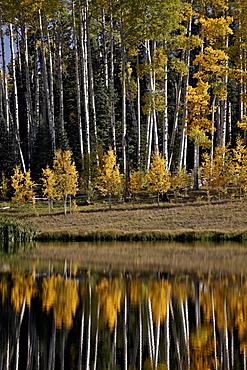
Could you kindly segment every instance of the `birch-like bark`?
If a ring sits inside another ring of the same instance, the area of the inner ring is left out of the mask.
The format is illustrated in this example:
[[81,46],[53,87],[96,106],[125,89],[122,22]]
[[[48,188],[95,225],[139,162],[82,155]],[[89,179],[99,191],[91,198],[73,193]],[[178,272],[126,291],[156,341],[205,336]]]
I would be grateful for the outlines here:
[[178,126],[179,111],[181,98],[182,84],[183,76],[180,76],[178,85],[176,89],[176,104],[174,116],[173,128],[172,133],[169,151],[169,160],[168,171],[169,169],[170,171],[172,162],[176,135]]
[[199,188],[199,173],[198,175],[199,167],[199,147],[195,142],[194,145],[194,190],[198,190]]
[[53,62],[51,46],[49,30],[48,25],[48,21],[46,17],[46,26],[47,42],[48,50],[49,68],[49,77],[50,101],[51,116],[52,122],[52,128],[53,126],[55,131],[55,122],[54,103],[54,83]]
[[[98,134],[97,125],[96,106],[95,102],[94,85],[94,77],[92,61],[91,52],[91,45],[89,35],[87,36],[88,40],[87,46],[88,48],[88,54],[89,74],[89,88],[91,105],[93,118],[93,126],[95,142],[95,146],[96,160],[98,165],[99,165],[98,148]],[[87,28],[87,32],[88,34],[88,30]]]
[[39,72],[38,68],[39,64],[39,52],[37,40],[35,38],[35,45],[34,64],[34,135],[36,138],[37,131],[39,126],[40,112],[40,103],[39,105],[40,91]]
[[16,71],[15,54],[14,47],[14,43],[13,26],[11,22],[9,26],[10,34],[10,42],[11,56],[12,66],[13,76],[14,96],[14,113],[15,111],[14,118],[14,133],[17,144],[19,151],[22,164],[24,173],[26,173],[26,167],[20,143],[19,119],[19,114],[18,93],[17,86]]
[[127,165],[126,162],[127,158],[126,153],[126,136],[127,132],[126,115],[126,72],[125,74],[126,66],[126,54],[125,49],[123,45],[123,20],[121,20],[120,27],[121,48],[122,69],[122,170],[125,176],[126,174]]
[[[140,83],[140,79],[138,73],[137,76],[137,159],[138,167],[140,166],[141,160],[141,98]],[[139,63],[139,58],[137,55],[137,66]]]
[[57,30],[57,57],[58,71],[58,75],[59,95],[59,118],[60,126],[62,134],[64,133],[64,98],[63,79],[63,73],[62,54],[62,45],[61,40],[60,23]]
[[[187,142],[188,138],[186,134],[187,124],[187,122],[185,121],[188,111],[186,107],[183,110],[182,122],[181,135],[180,145],[179,162],[179,169],[186,168],[187,162]],[[188,92],[189,80],[190,72],[189,74],[190,62],[190,49],[188,48],[185,53],[185,61],[188,69],[188,73],[184,76],[184,102],[186,102],[187,92]],[[193,17],[191,17],[188,22],[187,31],[187,36],[189,37],[191,36],[192,18]]]
[[90,161],[91,153],[90,144],[89,109],[89,94],[88,71],[88,67],[87,36],[87,27],[88,19],[87,21],[88,13],[88,0],[86,0],[84,9],[81,5],[81,0],[79,0],[79,14],[80,30],[81,52],[81,57],[82,79],[82,85],[84,102],[85,124],[85,134],[87,153],[89,164],[89,178],[90,176]]
[[116,156],[116,140],[115,119],[115,93],[114,72],[114,45],[113,24],[113,19],[112,14],[111,12],[110,19],[110,80],[109,84],[110,88],[110,93],[111,105],[110,103],[111,109],[111,122],[112,136],[112,140],[114,153]]
[[103,6],[102,9],[102,39],[103,55],[104,71],[104,75],[105,87],[108,88],[109,81],[108,72],[108,56],[106,40],[106,36],[105,17],[105,10]]
[[78,43],[76,33],[75,12],[75,5],[74,2],[72,7],[73,27],[73,40],[74,44],[75,64],[76,85],[77,97],[77,117],[78,123],[79,137],[80,151],[81,157],[82,169],[84,169],[84,152],[83,135],[82,122],[81,101],[81,87],[79,75],[79,64],[78,47]]
[[210,171],[212,175],[212,167],[214,152],[214,136],[215,126],[214,128],[215,122],[215,110],[216,100],[216,96],[214,95],[212,103],[212,120],[211,137],[211,143],[210,160]]
[[168,93],[168,71],[167,64],[165,64],[164,69],[165,75],[163,84],[164,88],[164,94],[163,92],[164,98],[165,106],[163,114],[163,156],[166,161],[166,166],[168,169],[168,98],[167,100]]
[[0,13],[0,32],[1,44],[2,64],[3,84],[4,100],[3,98],[4,110],[4,115],[6,123],[6,127],[7,131],[8,132],[10,128],[9,115],[9,107],[8,88],[7,78],[6,67],[5,46],[3,31],[2,19],[1,10]]
[[51,100],[53,100],[53,97],[51,97],[51,93],[48,81],[48,76],[46,59],[45,50],[44,36],[43,29],[41,13],[40,9],[39,11],[39,25],[40,29],[41,45],[42,63],[43,81],[45,93],[46,102],[47,106],[47,112],[49,128],[51,137],[52,147],[52,151],[55,152],[56,150],[56,141],[55,126],[53,110],[54,105],[53,104]]
[[33,126],[33,122],[32,101],[31,90],[30,81],[29,60],[28,47],[27,26],[24,26],[23,32],[24,40],[24,45],[25,65],[24,63],[25,71],[26,93],[26,97],[25,95],[26,100],[27,118],[27,138],[28,164],[28,168],[30,168],[31,159],[33,150],[35,137],[34,138]]

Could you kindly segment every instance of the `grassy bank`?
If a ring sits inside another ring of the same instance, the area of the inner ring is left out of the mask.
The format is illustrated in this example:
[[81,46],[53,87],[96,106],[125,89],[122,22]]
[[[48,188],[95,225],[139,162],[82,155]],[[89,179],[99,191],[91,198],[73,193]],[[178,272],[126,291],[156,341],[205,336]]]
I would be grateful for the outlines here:
[[119,203],[111,210],[103,203],[81,207],[77,209],[77,213],[64,215],[61,208],[55,208],[52,214],[47,214],[47,207],[36,205],[36,209],[23,210],[20,214],[15,210],[7,210],[2,213],[19,219],[23,225],[32,224],[37,230],[37,240],[91,241],[132,240],[158,240],[181,241],[204,240],[227,240],[242,241],[247,240],[247,202],[242,201],[200,202],[196,202],[183,204],[179,203],[163,203],[159,208],[156,204],[143,203],[125,204]]

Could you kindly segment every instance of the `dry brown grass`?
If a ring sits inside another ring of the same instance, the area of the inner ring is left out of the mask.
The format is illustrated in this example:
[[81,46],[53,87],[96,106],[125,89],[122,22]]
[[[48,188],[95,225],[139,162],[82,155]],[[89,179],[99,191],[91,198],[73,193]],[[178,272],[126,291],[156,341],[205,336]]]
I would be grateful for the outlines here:
[[45,209],[36,208],[36,212],[29,211],[29,213],[15,214],[23,223],[33,223],[37,228],[38,232],[66,232],[75,233],[115,231],[119,233],[134,232],[173,232],[185,230],[195,230],[200,232],[211,231],[220,231],[223,233],[234,233],[247,231],[247,202],[241,201],[224,201],[215,203],[200,202],[189,204],[164,203],[159,207],[149,204],[117,204],[114,209],[108,210],[107,205],[98,204],[91,206],[80,207],[78,213],[65,215],[57,211],[52,214],[47,214]]

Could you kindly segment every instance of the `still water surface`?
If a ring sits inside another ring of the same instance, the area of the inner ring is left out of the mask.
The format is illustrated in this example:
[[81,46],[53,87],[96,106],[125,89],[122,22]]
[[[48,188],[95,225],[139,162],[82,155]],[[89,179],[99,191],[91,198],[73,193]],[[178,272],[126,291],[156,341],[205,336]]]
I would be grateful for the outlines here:
[[[82,264],[68,259],[60,268],[44,258],[44,261],[35,260],[39,255],[37,251],[30,255],[29,268],[26,268],[28,260],[20,258],[1,259],[0,292],[0,369],[32,369],[36,370],[65,369],[182,369],[246,369],[247,341],[247,275],[242,267],[247,262],[244,246],[232,244],[222,245],[179,245],[159,243],[151,247],[166,250],[167,259],[171,259],[170,269],[167,261],[158,261],[153,270],[133,268],[134,263],[127,268],[112,268],[107,261],[103,270],[87,268],[86,263]],[[228,265],[222,258],[218,268],[208,260],[214,250],[217,261],[221,253],[228,260],[234,261],[234,254],[245,262],[239,266],[239,270],[226,270]],[[204,267],[209,262],[208,269],[198,270],[193,267],[192,250],[197,251],[197,258],[204,256]],[[191,265],[181,269],[172,264],[174,257],[182,259],[187,250]],[[71,256],[79,248],[86,259],[84,248],[90,244],[82,245],[67,245],[67,256]],[[54,247],[63,259],[62,245],[44,245],[55,256]],[[146,248],[150,249],[151,245],[142,244],[148,259],[157,254],[157,250],[149,255]],[[116,251],[122,250],[124,245],[119,243],[108,246]],[[91,244],[91,248],[107,248],[107,245]],[[139,244],[125,246],[131,248],[142,248]],[[177,249],[173,256],[171,251]]]

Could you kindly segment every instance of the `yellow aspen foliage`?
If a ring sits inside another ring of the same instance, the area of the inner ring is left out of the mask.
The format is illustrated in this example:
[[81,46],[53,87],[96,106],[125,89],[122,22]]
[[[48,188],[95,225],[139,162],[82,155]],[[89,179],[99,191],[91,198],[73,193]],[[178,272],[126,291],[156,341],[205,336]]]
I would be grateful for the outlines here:
[[245,115],[243,115],[242,120],[237,122],[237,126],[242,129],[245,130],[247,130],[247,116]]
[[233,175],[233,180],[235,184],[239,187],[240,187],[240,193],[242,189],[246,194],[247,190],[247,148],[243,140],[239,135],[236,140],[236,145],[235,149],[232,149],[233,156],[232,159],[232,167],[231,171]]
[[208,82],[204,82],[199,80],[196,87],[188,86],[188,93],[186,99],[187,103],[186,105],[188,109],[188,113],[186,117],[186,122],[188,123],[187,134],[191,135],[190,134],[192,128],[196,128],[197,131],[204,132],[210,131],[211,133],[212,127],[212,121],[206,117],[211,113],[210,102],[210,95],[208,91],[210,86],[209,86]]
[[141,299],[141,283],[139,279],[133,279],[135,280],[131,280],[130,289],[130,296],[131,304],[134,305],[138,305],[140,303]]
[[11,184],[14,190],[14,196],[12,197],[12,201],[13,203],[18,205],[19,206],[29,202],[35,203],[35,193],[33,189],[35,185],[35,184],[31,179],[30,171],[29,171],[25,174],[22,172],[19,166],[14,167],[14,173],[11,177]]
[[21,309],[25,299],[26,300],[26,304],[29,308],[31,304],[31,300],[35,295],[37,290],[35,286],[35,278],[33,274],[15,274],[17,275],[12,275],[13,283],[13,285],[11,291],[11,302],[16,312],[18,313],[22,310]]
[[41,179],[43,183],[43,194],[47,196],[47,197],[51,199],[55,199],[56,197],[56,180],[54,171],[48,166],[47,165],[46,169],[42,169],[42,173],[43,177]]
[[43,190],[43,194],[48,197],[48,203],[49,213],[51,208],[52,202],[56,197],[57,193],[56,188],[56,179],[54,171],[48,166],[47,165],[46,169],[42,169],[42,176],[41,180],[43,183],[43,187],[42,185]]
[[150,167],[145,177],[145,178],[149,191],[153,193],[157,193],[158,197],[158,206],[159,204],[159,197],[161,193],[163,193],[167,192],[170,187],[171,183],[170,174],[167,170],[166,167],[166,162],[161,153],[160,155],[156,150],[152,155]]
[[7,179],[3,171],[2,173],[0,185],[0,194],[2,198],[7,199],[7,195],[9,190],[9,179]]
[[55,173],[56,183],[56,189],[61,198],[65,197],[69,195],[76,195],[76,189],[78,178],[78,173],[75,164],[72,160],[72,152],[68,150],[64,151],[60,150],[56,150],[53,162],[53,169]]
[[203,184],[209,189],[212,187],[212,179],[213,173],[212,175],[213,168],[211,160],[209,153],[203,153],[202,158],[202,163],[200,169],[200,177]]
[[233,34],[233,30],[230,27],[233,21],[233,18],[229,16],[225,17],[215,18],[209,18],[202,16],[199,20],[201,27],[200,34],[204,36],[211,45],[219,41],[224,40],[222,39],[228,35],[229,35]]
[[76,193],[77,184],[78,180],[78,173],[75,164],[72,160],[72,152],[68,150],[64,151],[60,150],[56,150],[53,162],[53,168],[51,169],[47,167],[41,171],[43,176],[41,179],[43,183],[43,189],[44,195],[46,195],[51,199],[57,198],[58,199],[63,199],[64,203],[64,212],[66,215],[67,209],[67,200],[68,196],[74,196]]
[[175,198],[181,191],[186,191],[188,188],[190,184],[190,180],[185,169],[180,169],[179,167],[176,173],[171,179],[171,188],[173,189]]
[[135,195],[139,193],[142,188],[143,176],[142,172],[139,170],[133,170],[132,172],[131,170],[130,177],[129,186],[129,190],[131,194],[135,199]]
[[0,283],[0,292],[2,305],[4,305],[5,302],[9,296],[9,289],[10,289],[8,277],[5,275],[4,275],[1,280]]
[[122,299],[122,291],[119,279],[114,279],[112,282],[106,279],[102,279],[102,281],[97,285],[96,289],[100,296],[100,306],[101,314],[104,320],[108,325],[111,331],[114,329],[115,324],[117,320],[117,315],[120,311]]
[[156,326],[158,325],[158,322],[163,323],[166,317],[167,313],[167,302],[170,300],[171,296],[171,285],[166,281],[161,280],[160,282],[158,281],[153,281],[150,286],[150,290],[149,297],[151,301],[152,306],[153,320]]
[[42,305],[43,309],[49,312],[52,308],[57,329],[63,326],[68,329],[72,327],[73,323],[73,318],[75,315],[79,302],[79,297],[77,284],[75,279],[65,279],[60,275],[56,276],[54,275],[44,280],[42,286]]
[[122,182],[122,176],[120,173],[118,164],[116,164],[116,157],[113,150],[109,149],[107,153],[103,155],[102,161],[102,165],[98,169],[98,176],[96,180],[96,187],[100,192],[104,196],[108,196],[109,204],[110,209],[111,207],[111,201],[112,195],[116,195],[119,194],[121,188],[120,186]]

